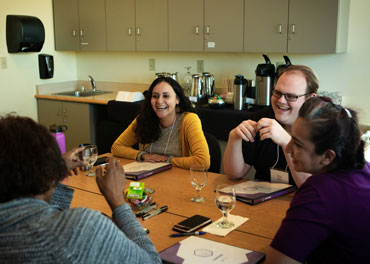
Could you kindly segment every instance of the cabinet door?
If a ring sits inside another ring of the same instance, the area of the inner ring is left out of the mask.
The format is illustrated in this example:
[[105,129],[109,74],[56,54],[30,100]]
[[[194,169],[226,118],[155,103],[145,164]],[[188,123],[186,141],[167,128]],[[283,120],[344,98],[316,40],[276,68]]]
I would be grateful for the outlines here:
[[106,34],[105,11],[105,0],[79,0],[79,12],[80,34],[80,50],[106,50]]
[[58,101],[49,100],[43,99],[38,99],[37,101],[38,117],[38,122],[43,125],[49,128],[49,126],[55,124],[59,125],[63,125],[64,124],[63,115],[63,109],[62,102]]
[[207,51],[234,52],[243,52],[243,26],[244,0],[205,0],[205,37],[204,50]]
[[137,50],[142,51],[168,51],[168,9],[167,0],[136,0],[136,44]]
[[337,36],[338,6],[338,0],[309,0],[311,1],[303,0],[290,0],[289,13],[289,24],[288,47],[288,51],[291,53],[335,53]]
[[287,52],[287,37],[288,15],[289,0],[245,0],[244,46],[244,52]]
[[78,0],[53,0],[54,27],[55,49],[60,51],[67,50],[79,50],[79,32],[78,9]]
[[68,128],[65,133],[66,141],[66,149],[69,150],[83,143],[93,143],[91,137],[90,107],[89,104],[68,102],[63,102],[63,107],[65,124]]
[[169,51],[203,51],[203,26],[204,4],[204,0],[169,0]]
[[106,0],[106,19],[107,41],[107,50],[126,51],[135,51],[135,0]]

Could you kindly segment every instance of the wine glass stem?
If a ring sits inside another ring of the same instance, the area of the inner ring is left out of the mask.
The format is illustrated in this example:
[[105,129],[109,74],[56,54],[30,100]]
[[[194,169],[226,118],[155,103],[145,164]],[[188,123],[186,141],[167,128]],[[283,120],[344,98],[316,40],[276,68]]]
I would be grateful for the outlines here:
[[201,198],[200,193],[200,189],[197,189],[197,198]]
[[228,213],[227,212],[223,212],[223,223],[227,223],[228,221]]

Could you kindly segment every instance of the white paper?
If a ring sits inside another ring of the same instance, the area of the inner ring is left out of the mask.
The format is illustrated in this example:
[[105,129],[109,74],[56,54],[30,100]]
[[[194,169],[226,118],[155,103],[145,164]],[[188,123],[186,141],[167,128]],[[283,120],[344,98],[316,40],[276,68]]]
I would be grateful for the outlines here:
[[270,171],[271,178],[271,182],[276,183],[283,183],[288,184],[289,182],[289,176],[288,172],[280,170],[274,169],[271,168]]
[[180,242],[181,245],[178,251],[177,255],[185,260],[184,263],[187,264],[199,263],[206,264],[211,263],[215,264],[220,263],[224,264],[227,263],[243,263],[248,262],[247,254],[251,252],[250,250],[240,248],[209,240],[201,238],[194,236],[192,236],[187,238]]
[[[271,193],[291,186],[292,185],[281,183],[273,183],[261,181],[262,182],[256,181],[246,181],[241,183],[233,186],[235,188],[235,192],[237,195],[246,194],[267,193]],[[227,192],[231,192],[231,187],[227,187],[223,189],[222,190],[222,191]]]
[[143,93],[139,92],[134,92],[120,91],[117,93],[116,100],[116,101],[131,102],[141,101],[145,99]]
[[225,236],[229,233],[237,228],[247,221],[249,220],[249,218],[233,215],[229,214],[228,216],[228,220],[233,223],[234,223],[234,226],[230,228],[224,229],[226,228],[221,228],[217,226],[222,220],[223,219],[222,217],[216,221],[209,225],[204,228],[203,229],[202,231],[216,235],[221,236]]

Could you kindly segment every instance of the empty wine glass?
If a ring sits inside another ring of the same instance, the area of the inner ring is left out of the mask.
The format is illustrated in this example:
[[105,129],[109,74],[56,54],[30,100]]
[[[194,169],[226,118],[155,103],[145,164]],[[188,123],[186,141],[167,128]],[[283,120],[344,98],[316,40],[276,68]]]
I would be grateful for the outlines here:
[[98,157],[98,153],[96,145],[86,145],[84,150],[82,152],[82,159],[88,163],[88,170],[85,175],[90,176],[95,176],[95,171],[92,170],[93,166],[96,161]]
[[207,173],[205,166],[201,165],[192,165],[190,169],[190,177],[191,183],[196,190],[197,192],[197,197],[193,197],[191,200],[191,201],[196,202],[204,202],[205,200],[205,198],[200,196],[200,190],[206,185],[208,176]]
[[218,227],[223,228],[230,228],[234,226],[234,223],[230,222],[228,219],[228,215],[230,211],[232,211],[235,206],[236,202],[235,189],[233,186],[225,185],[226,184],[221,184],[216,186],[216,204],[218,208],[222,213],[223,217],[222,221],[217,224]]

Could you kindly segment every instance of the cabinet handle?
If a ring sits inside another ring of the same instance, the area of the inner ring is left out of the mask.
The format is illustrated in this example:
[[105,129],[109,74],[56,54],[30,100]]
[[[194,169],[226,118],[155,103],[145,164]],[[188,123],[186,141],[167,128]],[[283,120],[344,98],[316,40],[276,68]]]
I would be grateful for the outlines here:
[[132,28],[130,28],[132,27],[128,28],[128,35],[131,36],[132,34]]
[[291,33],[293,34],[297,33],[295,31],[295,24],[292,24],[291,27]]
[[198,35],[199,35],[199,28],[200,30],[199,26],[195,26],[195,34]]
[[210,26],[206,26],[206,34],[209,35],[210,35]]
[[72,31],[72,36],[75,37],[76,37],[76,30],[74,28]]
[[282,24],[279,24],[278,26],[278,30],[279,34],[282,34]]
[[140,36],[140,27],[138,27],[137,30],[137,35]]
[[83,30],[81,28],[80,33],[81,38],[83,35]]

